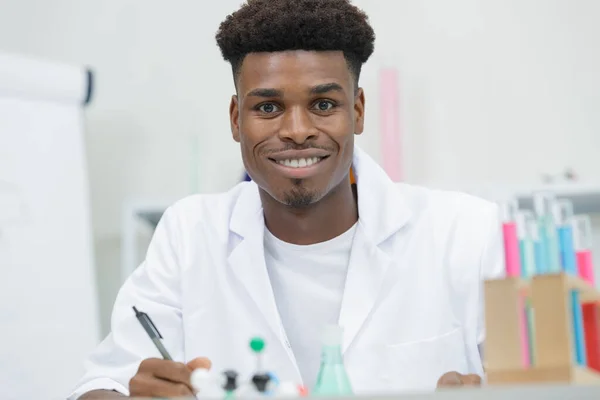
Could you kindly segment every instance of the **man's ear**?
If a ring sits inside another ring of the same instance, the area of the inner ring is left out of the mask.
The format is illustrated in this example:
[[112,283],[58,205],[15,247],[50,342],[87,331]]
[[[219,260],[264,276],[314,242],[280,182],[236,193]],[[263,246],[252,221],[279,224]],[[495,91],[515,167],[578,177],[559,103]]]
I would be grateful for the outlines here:
[[364,92],[362,88],[358,88],[357,92],[355,96],[354,106],[355,126],[355,134],[358,135],[362,134],[364,129],[365,100]]
[[229,110],[230,118],[230,125],[233,138],[236,142],[240,143],[239,124],[239,108],[238,99],[237,95],[233,95],[231,99]]

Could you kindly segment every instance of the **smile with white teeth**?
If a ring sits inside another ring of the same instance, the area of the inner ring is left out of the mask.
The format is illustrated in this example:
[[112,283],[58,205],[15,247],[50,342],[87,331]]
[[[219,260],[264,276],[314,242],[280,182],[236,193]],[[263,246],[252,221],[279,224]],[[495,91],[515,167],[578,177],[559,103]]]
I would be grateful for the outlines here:
[[290,159],[276,161],[279,164],[287,167],[296,168],[301,168],[310,166],[322,160],[322,157],[314,157],[310,158]]

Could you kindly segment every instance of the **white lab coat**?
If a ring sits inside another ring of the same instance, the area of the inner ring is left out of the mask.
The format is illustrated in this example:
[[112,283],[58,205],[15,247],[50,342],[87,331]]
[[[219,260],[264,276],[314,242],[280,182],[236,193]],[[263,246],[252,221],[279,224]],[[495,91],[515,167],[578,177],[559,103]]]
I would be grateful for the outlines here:
[[[353,162],[358,188],[359,221],[350,260],[339,322],[344,327],[343,350],[346,367],[356,393],[374,393],[434,389],[439,376],[450,371],[483,374],[478,345],[484,340],[482,277],[496,277],[502,274],[502,257],[496,204],[464,194],[426,189],[392,182],[378,165],[357,146]],[[180,201],[167,210],[155,233],[144,262],[125,283],[117,297],[112,318],[112,332],[87,361],[87,372],[73,394],[74,398],[90,390],[104,388],[128,393],[128,383],[144,358],[161,357],[133,314],[132,305],[148,313],[163,336],[165,345],[175,360],[186,362],[201,355],[210,358],[216,371],[235,369],[244,377],[251,376],[257,363],[248,345],[251,336],[262,336],[267,342],[264,366],[278,374],[280,380],[302,381],[278,313],[265,264],[263,249],[264,220],[257,185],[245,181],[224,194],[190,196]]]

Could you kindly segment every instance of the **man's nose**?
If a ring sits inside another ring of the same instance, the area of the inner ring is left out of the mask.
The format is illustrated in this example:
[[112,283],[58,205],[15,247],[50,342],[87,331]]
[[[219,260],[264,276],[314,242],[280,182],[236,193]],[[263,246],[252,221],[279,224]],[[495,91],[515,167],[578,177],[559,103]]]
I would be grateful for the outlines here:
[[316,137],[318,132],[310,115],[310,111],[300,107],[293,107],[295,108],[288,109],[283,116],[283,121],[279,133],[280,138],[285,141],[285,140],[292,141],[298,144],[302,144],[308,140]]

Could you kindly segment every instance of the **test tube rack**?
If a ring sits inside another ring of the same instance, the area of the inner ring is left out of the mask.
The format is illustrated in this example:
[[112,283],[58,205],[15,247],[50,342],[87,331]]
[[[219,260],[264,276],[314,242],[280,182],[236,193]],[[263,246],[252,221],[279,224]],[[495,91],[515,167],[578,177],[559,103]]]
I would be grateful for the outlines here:
[[[600,292],[589,283],[579,277],[563,273],[537,275],[527,279],[516,277],[484,281],[486,338],[484,356],[484,364],[488,385],[552,383],[587,384],[600,384],[600,333],[597,328],[600,324]],[[578,356],[578,332],[573,328],[574,310],[572,293],[578,293],[580,304],[574,306],[586,309],[585,322],[585,350],[588,354],[587,361],[582,363]]]

